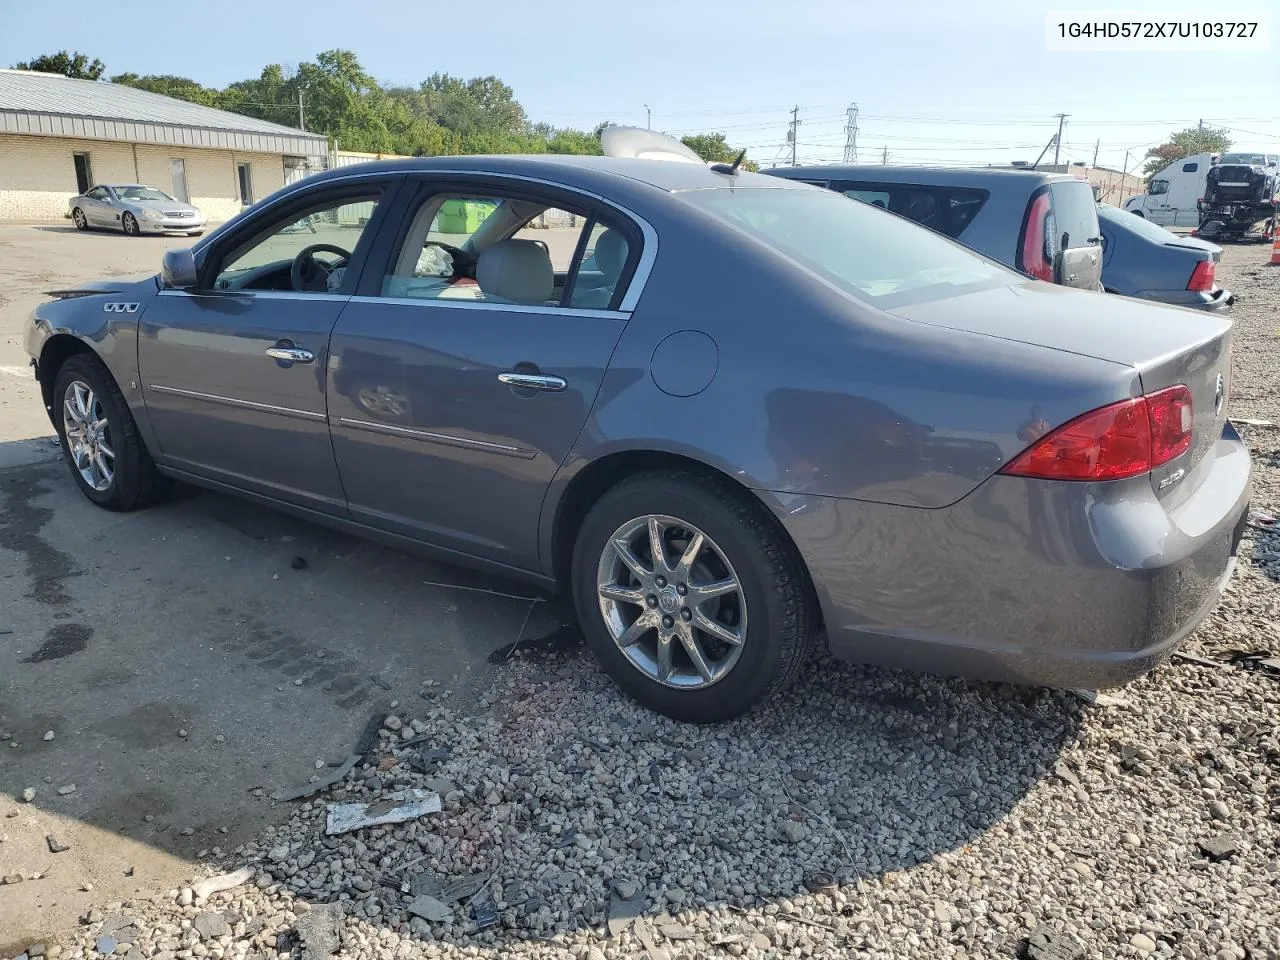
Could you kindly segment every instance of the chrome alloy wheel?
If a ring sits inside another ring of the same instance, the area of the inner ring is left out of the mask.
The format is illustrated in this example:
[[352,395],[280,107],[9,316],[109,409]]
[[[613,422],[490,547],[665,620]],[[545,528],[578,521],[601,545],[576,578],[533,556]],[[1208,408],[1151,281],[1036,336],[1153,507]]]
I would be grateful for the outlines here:
[[666,515],[646,515],[627,522],[613,533],[598,563],[597,590],[600,610],[613,641],[634,667],[663,686],[692,690],[707,687],[724,678],[739,661],[746,636],[747,610],[741,581],[721,549],[701,531],[688,522]]
[[97,492],[103,492],[110,488],[114,478],[115,458],[110,428],[100,400],[91,387],[82,381],[74,380],[67,387],[63,400],[63,422],[65,441],[73,463],[84,481]]

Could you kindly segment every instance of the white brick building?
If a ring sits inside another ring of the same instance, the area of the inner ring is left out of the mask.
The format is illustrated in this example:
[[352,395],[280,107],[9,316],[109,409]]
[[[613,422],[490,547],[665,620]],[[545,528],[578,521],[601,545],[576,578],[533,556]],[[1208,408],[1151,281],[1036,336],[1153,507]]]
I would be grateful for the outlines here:
[[200,207],[211,220],[225,220],[305,171],[306,157],[325,157],[329,145],[323,136],[123,86],[25,71],[0,70],[0,221],[60,220],[68,214],[68,199],[96,184],[141,183],[153,186]]

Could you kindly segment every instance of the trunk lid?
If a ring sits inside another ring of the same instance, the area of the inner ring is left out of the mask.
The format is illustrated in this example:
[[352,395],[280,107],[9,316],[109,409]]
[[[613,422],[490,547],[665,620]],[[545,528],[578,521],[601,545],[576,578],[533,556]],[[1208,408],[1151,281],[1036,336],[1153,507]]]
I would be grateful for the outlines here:
[[1229,317],[1155,304],[1112,295],[1086,293],[1051,284],[1029,282],[891,309],[890,314],[914,321],[1007,339],[1133,366],[1140,376],[1142,392],[1148,394],[1172,385],[1184,384],[1192,393],[1192,446],[1186,453],[1151,473],[1152,483],[1161,499],[1193,491],[1222,431],[1230,382],[1232,324]]

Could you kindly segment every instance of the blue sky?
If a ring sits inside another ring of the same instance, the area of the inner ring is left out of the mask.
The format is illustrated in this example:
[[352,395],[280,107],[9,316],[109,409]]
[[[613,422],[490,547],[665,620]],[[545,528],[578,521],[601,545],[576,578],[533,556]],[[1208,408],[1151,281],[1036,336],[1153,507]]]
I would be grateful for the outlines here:
[[[855,100],[860,107],[859,159],[876,162],[887,147],[890,162],[998,162],[1035,158],[1056,127],[1055,112],[1068,112],[1063,154],[1072,160],[1090,160],[1099,139],[1099,163],[1119,167],[1130,148],[1130,168],[1147,146],[1200,119],[1231,127],[1238,145],[1280,150],[1280,23],[1271,53],[1047,52],[1044,13],[1068,4],[1041,0],[907,0],[871,4],[848,0],[494,0],[466,3],[311,0],[290,3],[129,0],[110,10],[99,0],[0,0],[0,64],[71,46],[104,60],[109,72],[174,73],[214,86],[256,75],[266,62],[297,63],[333,46],[353,49],[373,75],[385,82],[414,83],[438,70],[464,76],[495,74],[512,85],[532,119],[588,129],[603,120],[644,126],[648,103],[655,128],[677,133],[720,130],[764,164],[790,155],[784,142],[790,107],[800,106],[799,160],[838,160],[843,149],[844,109]],[[1127,9],[1205,11],[1205,3],[1124,1]],[[1080,8],[1108,9],[1097,0],[1084,0]]]

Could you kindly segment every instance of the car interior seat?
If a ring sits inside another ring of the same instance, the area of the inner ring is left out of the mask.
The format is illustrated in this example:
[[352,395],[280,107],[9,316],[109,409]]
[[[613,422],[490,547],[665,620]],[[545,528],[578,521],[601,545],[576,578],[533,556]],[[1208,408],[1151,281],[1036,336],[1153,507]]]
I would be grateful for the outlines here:
[[554,272],[548,252],[539,244],[529,240],[507,239],[494,244],[480,254],[476,268],[476,279],[486,301],[533,305],[544,305],[554,297]]

